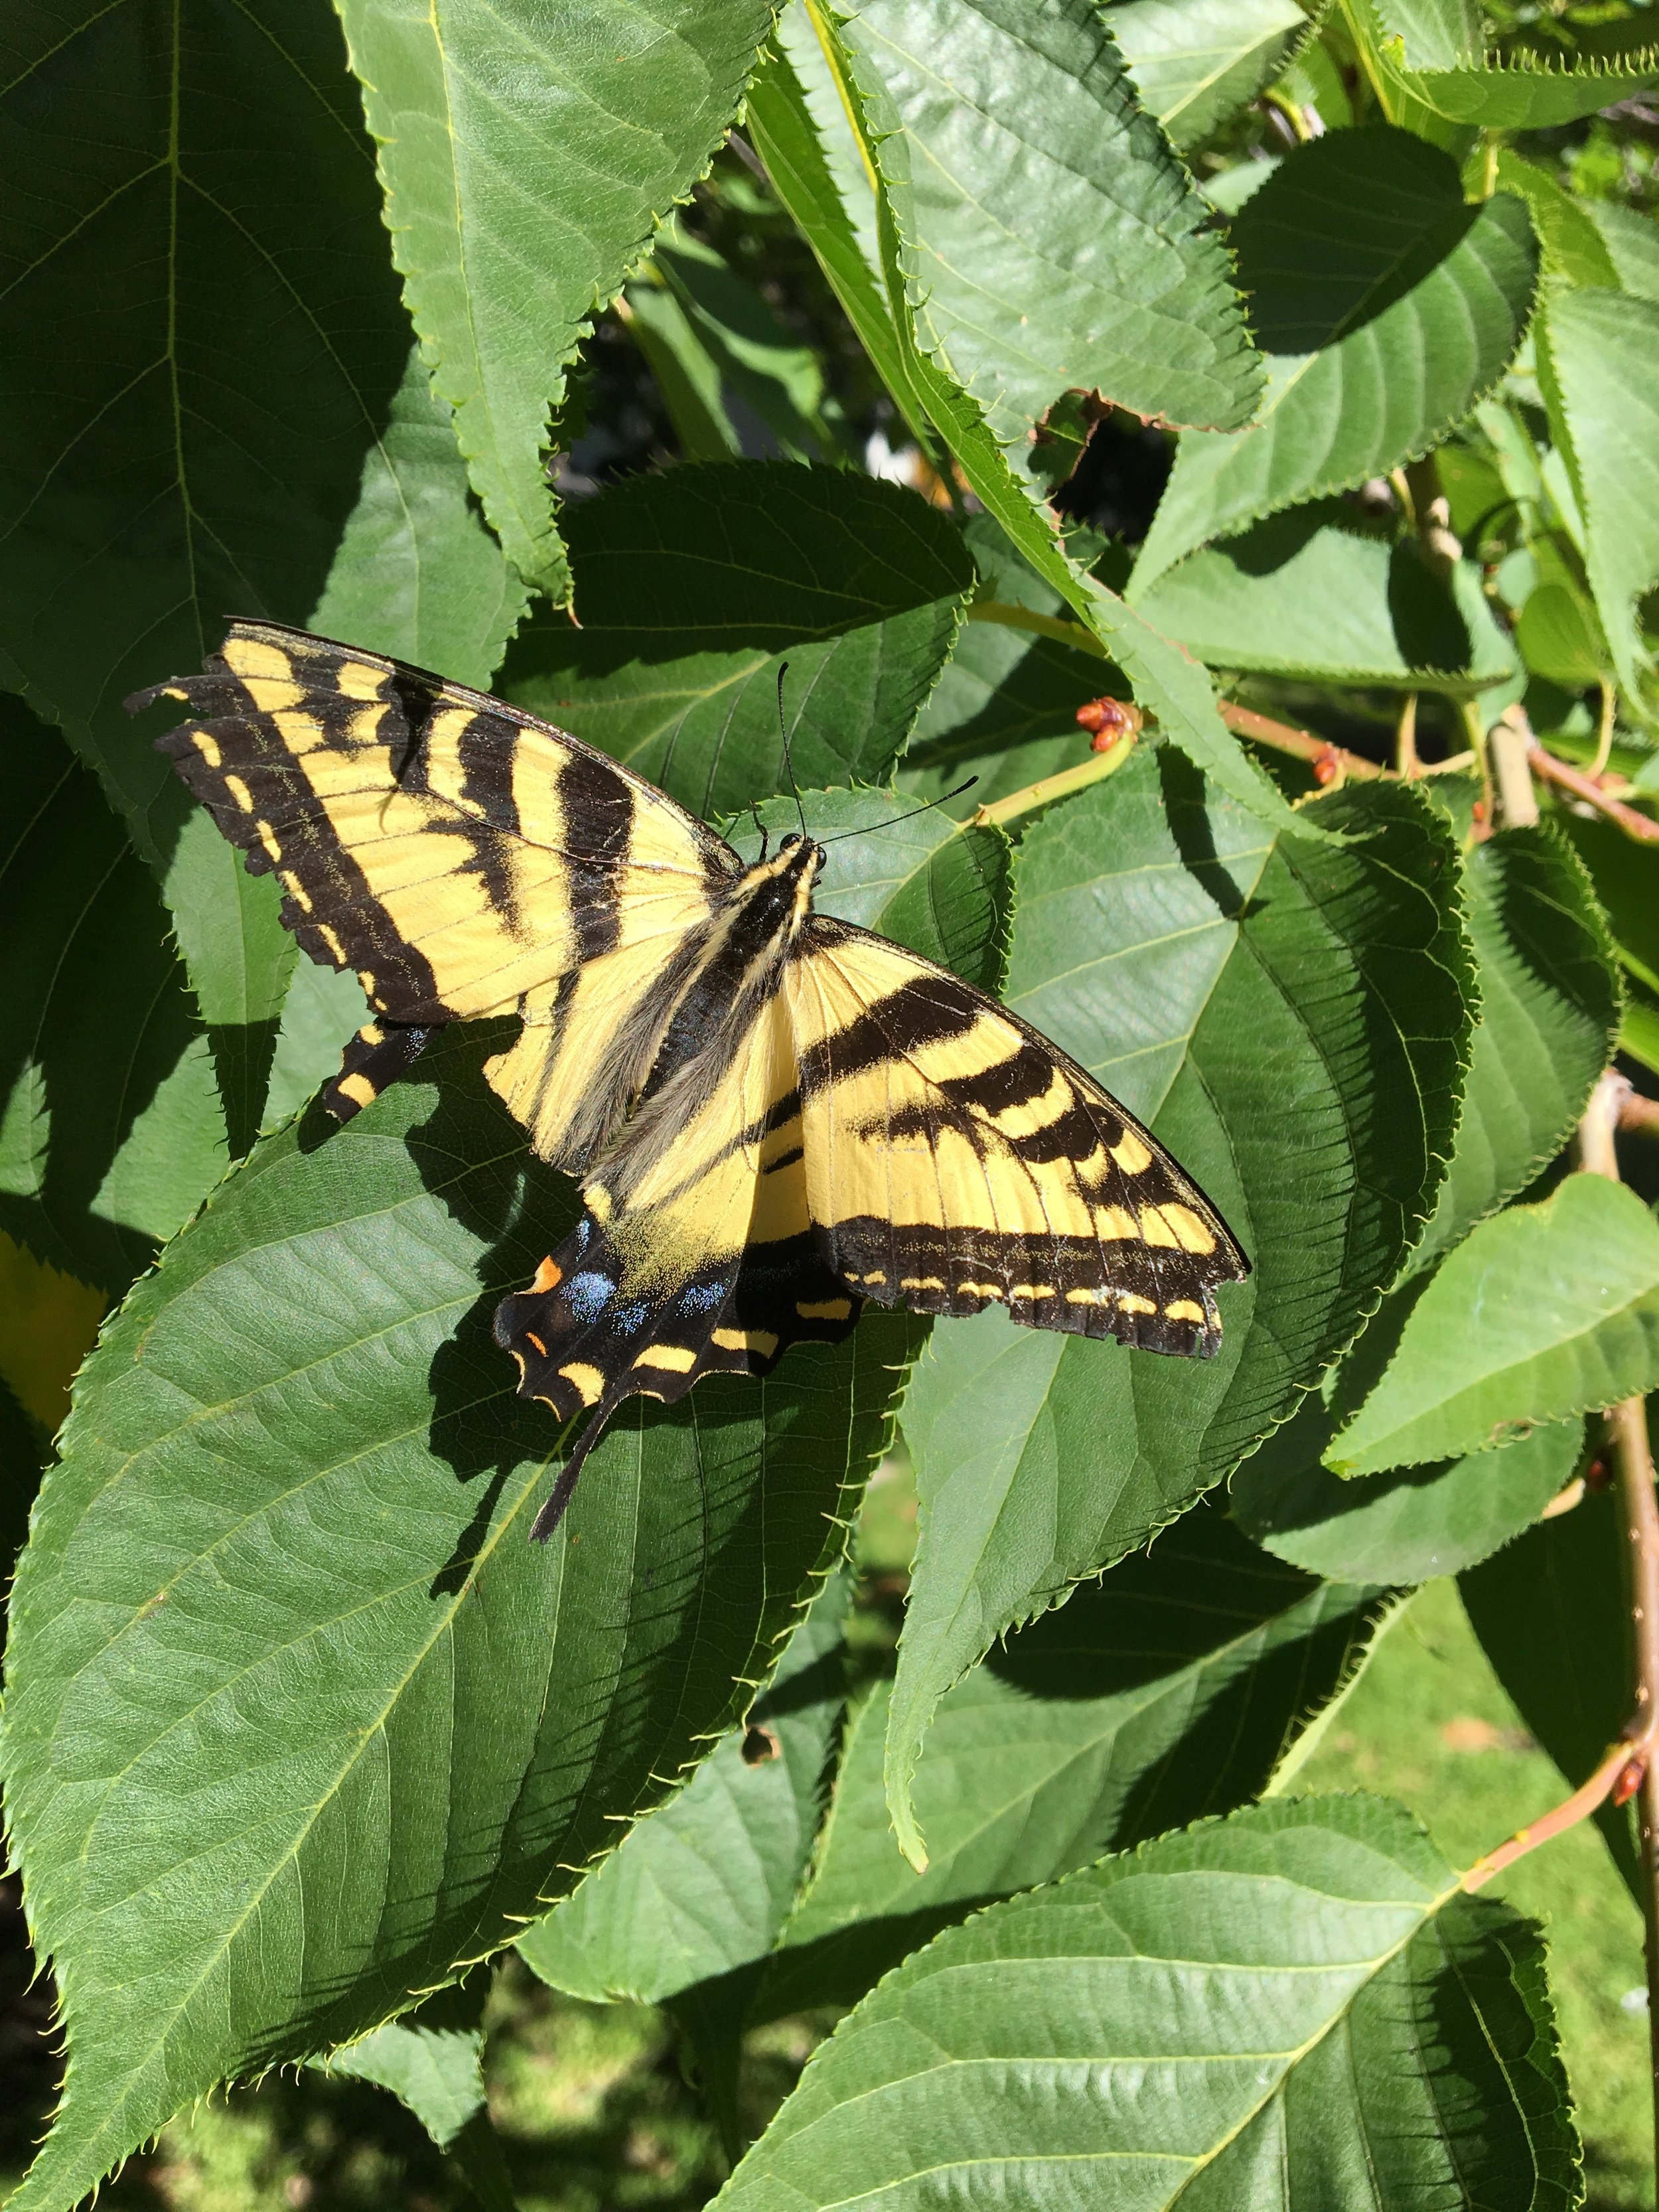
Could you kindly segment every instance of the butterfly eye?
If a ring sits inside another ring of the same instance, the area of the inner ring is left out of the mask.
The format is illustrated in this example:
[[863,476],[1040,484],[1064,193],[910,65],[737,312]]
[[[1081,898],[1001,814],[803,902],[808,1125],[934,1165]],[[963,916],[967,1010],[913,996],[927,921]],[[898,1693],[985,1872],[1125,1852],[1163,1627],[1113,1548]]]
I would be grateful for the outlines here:
[[788,833],[781,838],[778,851],[781,854],[800,845],[804,841],[800,833],[796,831]]

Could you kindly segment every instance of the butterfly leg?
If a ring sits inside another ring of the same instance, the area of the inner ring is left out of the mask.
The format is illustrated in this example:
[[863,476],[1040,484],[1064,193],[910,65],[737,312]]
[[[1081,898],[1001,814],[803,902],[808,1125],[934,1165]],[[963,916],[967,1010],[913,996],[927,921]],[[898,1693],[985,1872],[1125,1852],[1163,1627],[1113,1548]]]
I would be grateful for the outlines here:
[[361,1028],[345,1046],[339,1073],[325,1085],[320,1097],[325,1110],[337,1121],[344,1122],[370,1103],[409,1068],[436,1031],[436,1025],[416,1026],[380,1020]]

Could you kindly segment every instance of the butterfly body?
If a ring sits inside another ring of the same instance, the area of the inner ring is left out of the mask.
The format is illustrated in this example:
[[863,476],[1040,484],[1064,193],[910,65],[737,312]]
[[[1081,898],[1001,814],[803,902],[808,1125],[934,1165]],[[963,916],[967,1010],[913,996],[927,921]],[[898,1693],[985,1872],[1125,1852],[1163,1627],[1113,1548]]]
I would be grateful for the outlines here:
[[550,1532],[604,1423],[629,1395],[677,1400],[708,1371],[769,1372],[793,1342],[844,1338],[866,1300],[960,1316],[1001,1304],[1017,1322],[1182,1354],[1210,1354],[1220,1338],[1213,1289],[1248,1267],[1217,1212],[1143,1127],[1058,1048],[955,976],[878,936],[812,910],[823,849],[802,833],[747,868],[726,842],[638,776],[522,711],[377,656],[264,623],[238,623],[205,672],[135,698],[180,697],[192,717],[160,742],[254,869],[279,875],[287,921],[312,957],[356,969],[378,1017],[355,1038],[323,1101],[343,1120],[412,1064],[427,1038],[448,1020],[516,1012],[520,1036],[485,1071],[542,1157],[580,1178],[586,1212],[570,1237],[497,1311],[496,1339],[518,1363],[522,1391],[587,1423],[536,1527]]

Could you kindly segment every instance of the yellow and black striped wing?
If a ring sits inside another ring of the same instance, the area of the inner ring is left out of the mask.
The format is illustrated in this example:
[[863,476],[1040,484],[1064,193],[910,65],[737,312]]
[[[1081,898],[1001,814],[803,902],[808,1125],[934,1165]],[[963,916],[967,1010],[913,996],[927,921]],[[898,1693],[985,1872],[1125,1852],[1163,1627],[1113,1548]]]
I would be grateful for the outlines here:
[[[457,1018],[518,1010],[526,1018],[519,1044],[491,1066],[490,1078],[544,1157],[579,1166],[638,1072],[627,1064],[628,1024],[643,994],[672,973],[740,870],[726,843],[652,786],[564,733],[507,705],[389,659],[268,623],[238,622],[204,672],[134,696],[134,710],[162,696],[184,702],[191,717],[160,743],[254,872],[275,872],[284,888],[283,919],[313,959],[357,971],[373,1006],[404,1036]],[[387,1049],[371,1030],[356,1057],[367,1070]]]
[[804,933],[783,979],[795,1048],[806,1203],[824,1259],[853,1291],[881,1303],[963,1316],[1000,1303],[1016,1321],[1181,1354],[1212,1354],[1220,1340],[1214,1287],[1247,1274],[1249,1263],[1214,1207],[1152,1136],[1082,1069],[1038,1034],[951,975],[866,932],[817,917]]

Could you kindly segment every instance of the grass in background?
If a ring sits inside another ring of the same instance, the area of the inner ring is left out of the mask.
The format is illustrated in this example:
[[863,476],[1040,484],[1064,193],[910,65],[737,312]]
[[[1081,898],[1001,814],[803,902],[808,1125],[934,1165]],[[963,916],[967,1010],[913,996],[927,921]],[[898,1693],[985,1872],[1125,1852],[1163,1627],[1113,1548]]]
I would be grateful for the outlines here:
[[[1554,1764],[1531,1742],[1476,1640],[1451,1581],[1428,1583],[1386,1631],[1373,1658],[1292,1785],[1296,1793],[1360,1788],[1401,1799],[1414,1811],[1455,1864],[1467,1865],[1568,1794]],[[1544,1926],[1562,2046],[1586,2150],[1587,2212],[1624,2212],[1652,2205],[1654,2188],[1646,2001],[1640,1917],[1594,1825],[1585,1822],[1519,1863],[1491,1889]]]

